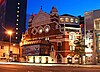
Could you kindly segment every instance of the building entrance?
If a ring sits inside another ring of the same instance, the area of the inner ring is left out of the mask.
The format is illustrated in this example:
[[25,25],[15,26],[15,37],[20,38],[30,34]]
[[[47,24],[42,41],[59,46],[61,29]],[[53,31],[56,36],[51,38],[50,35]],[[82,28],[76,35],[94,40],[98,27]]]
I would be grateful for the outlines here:
[[57,63],[62,63],[62,59],[61,55],[58,54],[57,57]]

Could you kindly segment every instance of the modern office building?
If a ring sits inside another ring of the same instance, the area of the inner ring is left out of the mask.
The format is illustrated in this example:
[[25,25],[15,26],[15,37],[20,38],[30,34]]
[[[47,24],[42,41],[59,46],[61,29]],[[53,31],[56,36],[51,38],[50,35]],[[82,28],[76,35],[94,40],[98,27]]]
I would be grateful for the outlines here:
[[78,63],[80,62],[80,58],[79,55],[75,54],[74,49],[75,51],[75,46],[74,42],[76,39],[81,37],[81,29],[79,25],[79,21],[78,17],[71,15],[68,14],[58,15],[58,9],[57,11],[56,7],[53,7],[50,13],[50,14],[43,12],[43,11],[41,8],[38,14],[34,14],[30,16],[30,18],[28,22],[28,30],[24,33],[26,34],[22,34],[22,38],[20,44],[21,48],[20,46],[20,55],[21,61],[25,61],[35,63]]
[[25,26],[26,22],[26,14],[27,0],[0,0],[0,31],[1,29],[0,36],[0,40],[8,41],[9,39],[9,38],[5,33],[6,30],[12,30],[13,31],[12,40],[10,41],[15,42],[19,43],[21,38],[22,33],[25,32],[26,29],[25,28],[26,24]]
[[89,64],[93,64],[100,63],[100,38],[99,40],[100,36],[100,10],[92,10],[94,11],[86,12],[85,13],[85,17],[84,22],[85,20],[84,24],[85,30],[85,44],[89,47],[85,49],[86,53],[86,63]]

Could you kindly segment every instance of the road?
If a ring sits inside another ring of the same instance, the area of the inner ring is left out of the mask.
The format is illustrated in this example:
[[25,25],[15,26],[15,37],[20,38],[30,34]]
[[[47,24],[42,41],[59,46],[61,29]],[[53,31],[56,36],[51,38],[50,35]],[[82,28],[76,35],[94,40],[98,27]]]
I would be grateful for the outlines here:
[[69,66],[71,65],[67,66],[43,66],[29,65],[24,65],[10,64],[0,64],[0,72],[100,72],[100,67],[91,67],[85,66],[87,67],[83,66]]

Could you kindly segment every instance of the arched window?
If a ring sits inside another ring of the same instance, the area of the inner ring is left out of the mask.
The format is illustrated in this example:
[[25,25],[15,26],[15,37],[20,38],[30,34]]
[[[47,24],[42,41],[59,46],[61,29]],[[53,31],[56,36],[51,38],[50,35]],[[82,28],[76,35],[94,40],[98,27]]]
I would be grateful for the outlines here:
[[59,41],[57,47],[58,45],[58,51],[60,51],[62,47],[62,43],[60,42]]
[[62,63],[62,58],[60,54],[58,54],[57,57],[57,63]]
[[51,51],[54,51],[54,46],[52,44],[51,49]]

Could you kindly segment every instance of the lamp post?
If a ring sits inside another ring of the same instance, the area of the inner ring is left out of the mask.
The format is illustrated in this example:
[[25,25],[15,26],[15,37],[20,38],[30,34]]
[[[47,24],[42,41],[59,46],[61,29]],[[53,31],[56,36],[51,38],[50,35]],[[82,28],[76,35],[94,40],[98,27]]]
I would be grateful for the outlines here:
[[11,36],[13,32],[10,30],[8,30],[7,33],[9,36],[9,43],[8,54],[9,52],[8,62],[10,62],[10,50],[11,40]]

